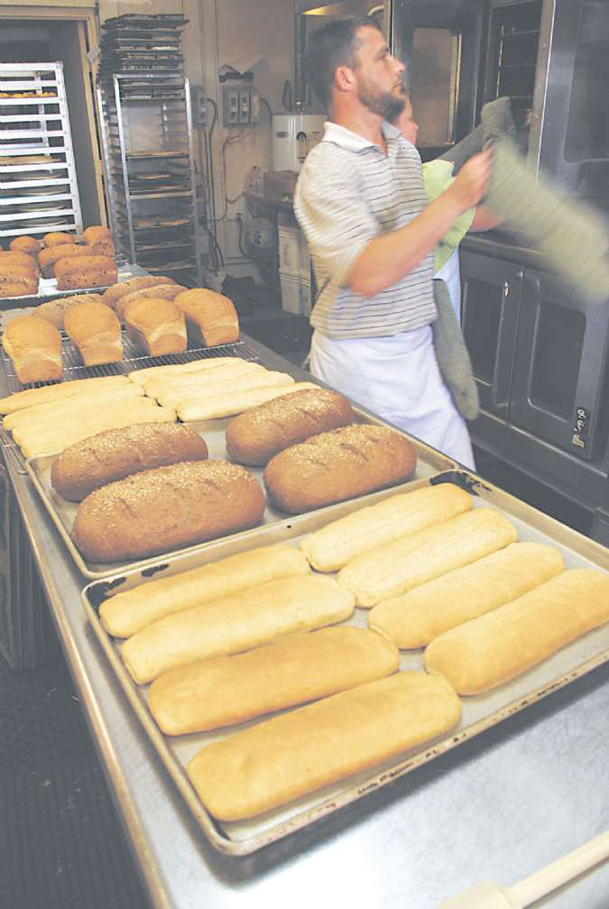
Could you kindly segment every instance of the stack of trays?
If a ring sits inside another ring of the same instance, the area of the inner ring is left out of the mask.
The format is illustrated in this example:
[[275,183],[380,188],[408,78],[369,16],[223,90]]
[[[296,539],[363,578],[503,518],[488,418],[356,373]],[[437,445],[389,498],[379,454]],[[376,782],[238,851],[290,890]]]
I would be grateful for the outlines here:
[[183,70],[183,56],[181,48],[181,31],[187,22],[183,16],[170,14],[156,15],[128,14],[106,20],[102,27],[103,33],[100,47],[101,57],[99,72],[99,80],[104,81],[110,79],[113,74],[155,75],[181,74]]

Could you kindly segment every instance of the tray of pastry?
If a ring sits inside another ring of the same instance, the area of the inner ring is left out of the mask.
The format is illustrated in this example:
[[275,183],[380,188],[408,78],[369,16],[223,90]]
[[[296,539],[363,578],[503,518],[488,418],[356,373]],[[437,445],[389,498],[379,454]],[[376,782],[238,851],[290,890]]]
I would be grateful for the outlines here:
[[[72,531],[79,503],[69,501],[58,494],[53,487],[51,476],[52,466],[57,455],[50,454],[25,459],[25,467],[44,505],[81,573],[90,578],[101,578],[119,571],[125,571],[153,564],[159,556],[152,556],[135,560],[105,563],[95,562],[84,557],[72,539]],[[207,446],[209,460],[229,461],[226,449],[225,434],[230,418],[222,418],[188,423],[204,440]],[[454,466],[454,462],[418,440],[411,438],[417,460],[415,472],[405,485],[413,481],[437,474]],[[287,513],[274,505],[267,495],[261,526],[271,525],[285,520]],[[357,422],[378,425],[385,425],[382,420],[354,408]],[[246,468],[263,489],[263,467],[250,467]],[[192,552],[214,544],[214,540],[183,548],[185,552]],[[259,532],[257,528],[234,533],[233,538]],[[175,555],[177,550],[171,550],[166,555]]]
[[[354,803],[506,719],[609,660],[609,550],[464,470],[454,470],[413,483],[406,495],[390,490],[263,527],[258,532],[160,561],[146,570],[132,570],[89,584],[81,594],[87,616],[124,693],[205,836],[220,852],[247,855]],[[387,519],[401,511],[401,527]]]

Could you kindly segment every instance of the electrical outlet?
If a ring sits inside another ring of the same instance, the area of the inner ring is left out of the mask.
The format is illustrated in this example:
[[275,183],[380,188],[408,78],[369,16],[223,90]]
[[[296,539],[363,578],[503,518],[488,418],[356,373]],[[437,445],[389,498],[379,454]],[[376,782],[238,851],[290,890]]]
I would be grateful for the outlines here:
[[223,125],[229,127],[245,127],[259,122],[259,107],[260,103],[258,91],[252,85],[237,84],[234,82],[222,84]]
[[225,126],[239,126],[239,90],[232,86],[224,85],[222,88],[223,114],[223,122]]
[[239,124],[248,124],[250,121],[250,94],[249,90],[239,92]]

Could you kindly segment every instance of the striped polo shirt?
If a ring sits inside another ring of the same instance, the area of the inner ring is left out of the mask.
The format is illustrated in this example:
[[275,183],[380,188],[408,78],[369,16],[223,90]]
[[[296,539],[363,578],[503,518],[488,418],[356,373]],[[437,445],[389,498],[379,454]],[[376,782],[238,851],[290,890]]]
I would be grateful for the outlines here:
[[307,156],[297,183],[294,204],[295,213],[306,238],[313,261],[318,288],[317,300],[311,315],[311,324],[327,337],[342,339],[390,336],[420,328],[431,323],[436,316],[432,287],[432,254],[427,255],[413,270],[391,286],[372,297],[365,297],[349,288],[346,281],[358,257],[373,238],[407,225],[429,203],[424,188],[420,157],[415,147],[404,138],[396,127],[384,122],[382,128],[387,145],[387,155],[381,147],[337,124],[329,122],[325,124],[324,138]]

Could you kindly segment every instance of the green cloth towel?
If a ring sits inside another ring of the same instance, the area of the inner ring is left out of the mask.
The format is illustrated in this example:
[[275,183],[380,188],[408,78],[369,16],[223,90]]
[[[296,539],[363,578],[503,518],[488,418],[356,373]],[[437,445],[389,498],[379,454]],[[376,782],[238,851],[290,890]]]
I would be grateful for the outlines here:
[[[450,258],[461,241],[470,228],[475,216],[475,207],[464,212],[443,236],[435,247],[433,255],[433,264],[434,274],[442,268]],[[430,202],[434,201],[440,194],[447,190],[454,180],[453,173],[453,164],[446,160],[436,159],[423,164],[423,174],[425,189]]]

